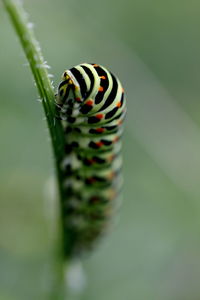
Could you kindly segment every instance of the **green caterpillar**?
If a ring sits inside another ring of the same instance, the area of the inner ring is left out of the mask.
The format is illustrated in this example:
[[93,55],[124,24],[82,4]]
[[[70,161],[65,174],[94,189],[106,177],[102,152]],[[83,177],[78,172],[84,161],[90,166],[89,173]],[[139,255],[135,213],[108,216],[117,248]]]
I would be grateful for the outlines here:
[[63,183],[66,194],[66,203],[64,203],[64,207],[66,215],[65,225],[72,233],[70,238],[71,250],[70,255],[78,255],[82,252],[91,248],[96,240],[105,230],[112,211],[112,201],[116,198],[120,191],[122,183],[121,172],[122,161],[120,153],[121,145],[122,125],[126,111],[126,103],[123,89],[119,80],[110,72],[105,68],[99,65],[83,63],[64,72],[62,77],[62,81],[59,85],[56,97],[56,101],[58,116],[62,121],[63,127],[66,137],[65,151],[66,155],[61,164],[63,172]]

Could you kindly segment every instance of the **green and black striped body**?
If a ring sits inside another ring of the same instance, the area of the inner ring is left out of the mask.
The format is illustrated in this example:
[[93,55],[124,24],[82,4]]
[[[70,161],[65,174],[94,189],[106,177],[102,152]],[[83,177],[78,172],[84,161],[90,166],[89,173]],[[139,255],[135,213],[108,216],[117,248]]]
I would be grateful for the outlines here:
[[122,184],[121,171],[122,161],[120,153],[121,145],[122,124],[126,110],[124,91],[118,79],[106,69],[100,65],[84,63],[65,71],[62,77],[62,81],[59,86],[56,100],[58,115],[62,122],[66,137],[65,151],[66,155],[62,162],[62,168],[64,176],[63,184],[66,192],[66,227],[70,229],[73,233],[71,242],[73,246],[72,252],[75,254],[91,248],[94,242],[104,231],[106,227],[112,211],[112,203],[119,193]]

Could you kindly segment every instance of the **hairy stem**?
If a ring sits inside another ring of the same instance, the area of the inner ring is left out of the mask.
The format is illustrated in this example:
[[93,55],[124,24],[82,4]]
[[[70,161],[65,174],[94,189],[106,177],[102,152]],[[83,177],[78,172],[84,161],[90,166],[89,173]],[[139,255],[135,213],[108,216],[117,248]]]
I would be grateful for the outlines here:
[[[38,43],[34,35],[32,28],[32,24],[28,22],[27,15],[22,6],[20,1],[14,0],[2,0],[7,11],[18,36],[31,68],[41,99],[47,121],[53,149],[55,163],[57,176],[57,180],[59,189],[60,201],[60,210],[61,214],[58,218],[59,225],[57,232],[58,235],[56,239],[59,244],[59,248],[60,265],[61,269],[63,268],[64,258],[64,248],[67,248],[66,233],[64,236],[64,224],[63,211],[64,193],[62,185],[62,172],[60,167],[60,163],[64,155],[64,134],[60,120],[55,119],[56,113],[54,90],[49,75],[47,71],[48,66],[46,64],[43,57]],[[52,299],[61,299],[54,295]]]

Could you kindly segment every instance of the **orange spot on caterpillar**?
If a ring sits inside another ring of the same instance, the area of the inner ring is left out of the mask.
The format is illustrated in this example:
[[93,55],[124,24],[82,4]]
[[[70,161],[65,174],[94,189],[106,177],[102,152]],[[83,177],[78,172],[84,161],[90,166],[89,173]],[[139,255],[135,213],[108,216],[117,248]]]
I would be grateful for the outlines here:
[[77,97],[74,99],[78,102],[81,102],[81,98]]
[[100,147],[104,145],[103,142],[99,141],[101,142],[97,142],[96,144],[99,148]]
[[111,162],[114,158],[116,156],[112,155],[109,157],[108,156],[108,161]]
[[91,177],[89,179],[88,177],[88,182],[92,184],[92,183],[96,182],[95,178]]
[[101,79],[106,79],[106,76],[100,76]]
[[98,91],[103,92],[104,90],[104,89],[101,85],[98,90]]
[[89,201],[91,202],[89,203],[96,203],[100,201],[100,198],[96,196],[92,196]]
[[94,101],[92,100],[87,100],[85,103],[86,105],[91,106],[93,105]]
[[102,114],[98,114],[94,116],[98,119],[101,119],[105,116]]
[[120,108],[121,106],[121,102],[118,102],[116,105],[116,107]]
[[118,135],[117,137],[114,138],[113,143],[117,142],[119,139]]
[[122,120],[119,120],[118,123],[118,125],[121,125],[123,123]]
[[93,64],[93,67],[98,67],[98,64]]
[[115,172],[111,172],[108,176],[108,179],[111,180],[114,178],[115,174]]
[[88,162],[91,164],[95,163],[95,160],[93,159],[88,159]]
[[122,88],[122,93],[124,93],[124,88]]
[[103,128],[96,128],[95,131],[101,133],[105,131],[105,129]]

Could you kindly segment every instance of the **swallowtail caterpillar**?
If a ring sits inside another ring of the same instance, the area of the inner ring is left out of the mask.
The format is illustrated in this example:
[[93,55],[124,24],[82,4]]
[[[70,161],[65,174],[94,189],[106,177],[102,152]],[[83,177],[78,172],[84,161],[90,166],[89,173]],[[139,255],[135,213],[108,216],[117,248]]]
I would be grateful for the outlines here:
[[63,178],[63,183],[66,194],[66,202],[64,205],[66,216],[65,224],[66,228],[70,229],[71,235],[70,242],[72,246],[70,254],[75,255],[91,248],[98,237],[102,235],[106,228],[112,212],[112,202],[118,195],[121,189],[122,183],[121,170],[122,164],[121,153],[121,137],[123,129],[122,125],[126,111],[126,107],[124,91],[120,82],[114,75],[105,68],[96,64],[83,63],[72,68],[64,72],[56,96],[56,102],[58,117],[62,120],[63,128],[66,138],[65,151],[66,155],[62,162]]

